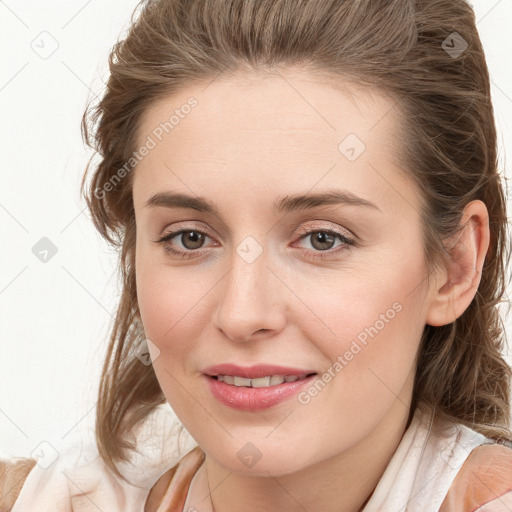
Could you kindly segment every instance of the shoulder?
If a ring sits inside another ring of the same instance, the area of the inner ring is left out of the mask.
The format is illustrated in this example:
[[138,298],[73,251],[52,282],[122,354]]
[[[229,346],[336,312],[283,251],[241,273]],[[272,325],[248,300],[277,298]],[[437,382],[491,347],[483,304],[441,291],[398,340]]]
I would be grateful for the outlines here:
[[458,472],[445,498],[439,512],[489,511],[512,510],[512,448],[499,444],[484,444],[473,449]]
[[[147,490],[144,486],[145,478],[154,478],[153,469],[149,464],[137,467],[141,475],[135,484],[120,478],[111,472],[102,458],[98,454],[95,443],[89,439],[62,445],[50,453],[50,449],[40,451],[34,459],[21,458],[2,460],[0,479],[0,512],[37,512],[43,510],[57,510],[61,512],[82,511],[89,509],[91,500],[100,508],[111,512],[128,511],[122,504],[131,503],[134,507],[143,503]],[[139,488],[136,483],[143,483]]]
[[[129,451],[127,460],[116,462],[121,476],[114,474],[99,454],[95,438],[90,432],[80,432],[52,450],[43,451],[33,459],[25,458],[0,457],[0,512],[38,512],[42,510],[58,510],[62,512],[75,512],[89,510],[91,499],[96,505],[95,510],[99,509],[111,512],[130,512],[142,510],[150,489],[168,469],[176,464],[191,445],[197,444],[185,430],[181,440],[179,425],[169,407],[158,408],[151,414],[132,432],[135,449]],[[164,478],[158,487],[163,488],[166,482]]]
[[13,459],[0,459],[0,510],[3,512],[9,512],[12,508],[24,484],[26,479],[36,463],[35,459],[18,457]]

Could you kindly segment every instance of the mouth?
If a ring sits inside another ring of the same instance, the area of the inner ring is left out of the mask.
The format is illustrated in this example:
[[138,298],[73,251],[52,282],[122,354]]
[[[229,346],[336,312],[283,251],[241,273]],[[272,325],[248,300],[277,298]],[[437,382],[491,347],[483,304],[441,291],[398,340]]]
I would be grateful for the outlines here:
[[305,373],[298,375],[271,375],[253,378],[248,378],[235,375],[214,375],[209,377],[211,378],[229,385],[239,387],[246,387],[259,388],[279,386],[284,383],[290,383],[305,379],[316,374],[315,372],[311,373]]
[[312,369],[283,366],[267,364],[261,364],[250,366],[241,366],[230,363],[223,363],[203,369],[203,373],[209,376],[231,385],[251,387],[265,387],[282,384],[284,382],[293,382],[317,373]]
[[232,364],[222,364],[202,370],[212,396],[225,405],[239,410],[254,411],[266,409],[286,401],[297,395],[300,390],[313,383],[318,377],[318,373],[309,369],[288,367],[272,365],[260,365],[249,367],[242,367]]

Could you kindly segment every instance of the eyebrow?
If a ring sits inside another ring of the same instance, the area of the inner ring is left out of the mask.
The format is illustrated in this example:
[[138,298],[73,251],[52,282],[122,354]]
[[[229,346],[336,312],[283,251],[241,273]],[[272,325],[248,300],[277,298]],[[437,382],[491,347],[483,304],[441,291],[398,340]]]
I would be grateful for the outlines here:
[[[348,191],[336,190],[332,190],[320,193],[291,195],[287,195],[280,198],[274,202],[273,207],[277,212],[287,212],[311,209],[321,206],[338,205],[356,206],[365,207],[381,211],[375,204]],[[159,192],[149,198],[145,205],[150,207],[185,208],[192,209],[201,212],[219,215],[217,207],[211,202],[201,197],[194,197],[183,193]]]

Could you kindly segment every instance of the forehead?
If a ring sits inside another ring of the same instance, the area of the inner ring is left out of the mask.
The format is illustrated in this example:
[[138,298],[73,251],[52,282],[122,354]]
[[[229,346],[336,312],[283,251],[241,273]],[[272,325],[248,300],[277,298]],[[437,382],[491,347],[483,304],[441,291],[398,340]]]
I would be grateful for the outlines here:
[[375,170],[368,168],[368,163],[391,164],[398,150],[396,142],[399,113],[396,103],[380,91],[348,82],[331,80],[301,71],[281,71],[272,73],[245,73],[221,76],[185,88],[154,103],[142,116],[138,134],[138,145],[142,146],[149,136],[156,144],[137,166],[134,175],[134,196],[146,196],[160,185],[170,188],[196,188],[199,194],[200,189],[240,179],[247,184],[256,184],[262,189],[273,184],[284,190],[294,185],[311,186],[335,166],[337,176],[354,185],[365,177],[376,182]]
[[158,100],[142,115],[139,130],[139,141],[162,123],[168,121],[175,110],[184,109],[188,111],[187,102],[192,96],[197,104],[189,114],[185,113],[173,127],[171,131],[185,139],[198,128],[209,138],[205,142],[225,141],[226,132],[236,136],[240,131],[263,130],[272,138],[272,132],[313,130],[320,137],[327,135],[335,141],[349,133],[355,133],[362,139],[381,123],[380,133],[389,133],[389,128],[397,123],[398,108],[394,100],[379,90],[327,75],[316,76],[303,70],[285,69],[279,71],[239,72],[235,74],[223,75],[186,87],[173,94]]

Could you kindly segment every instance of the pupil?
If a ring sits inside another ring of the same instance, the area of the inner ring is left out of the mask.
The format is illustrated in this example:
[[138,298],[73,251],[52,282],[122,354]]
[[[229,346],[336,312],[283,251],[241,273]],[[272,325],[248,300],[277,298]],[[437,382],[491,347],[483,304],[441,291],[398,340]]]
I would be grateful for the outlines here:
[[[325,243],[326,244],[330,246],[333,242],[335,238],[331,235],[326,233],[320,232],[319,232],[314,236],[313,237],[313,243],[312,245],[316,248],[320,250],[325,250],[331,248],[329,247],[325,247]],[[319,240],[320,242],[320,247],[316,246],[316,241]]]
[[201,234],[193,231],[190,232],[182,234],[185,236],[185,240],[190,239],[192,244],[192,247],[188,246],[191,244],[186,244],[184,243],[185,246],[190,249],[194,249],[199,248],[202,244],[202,238],[203,238]]

